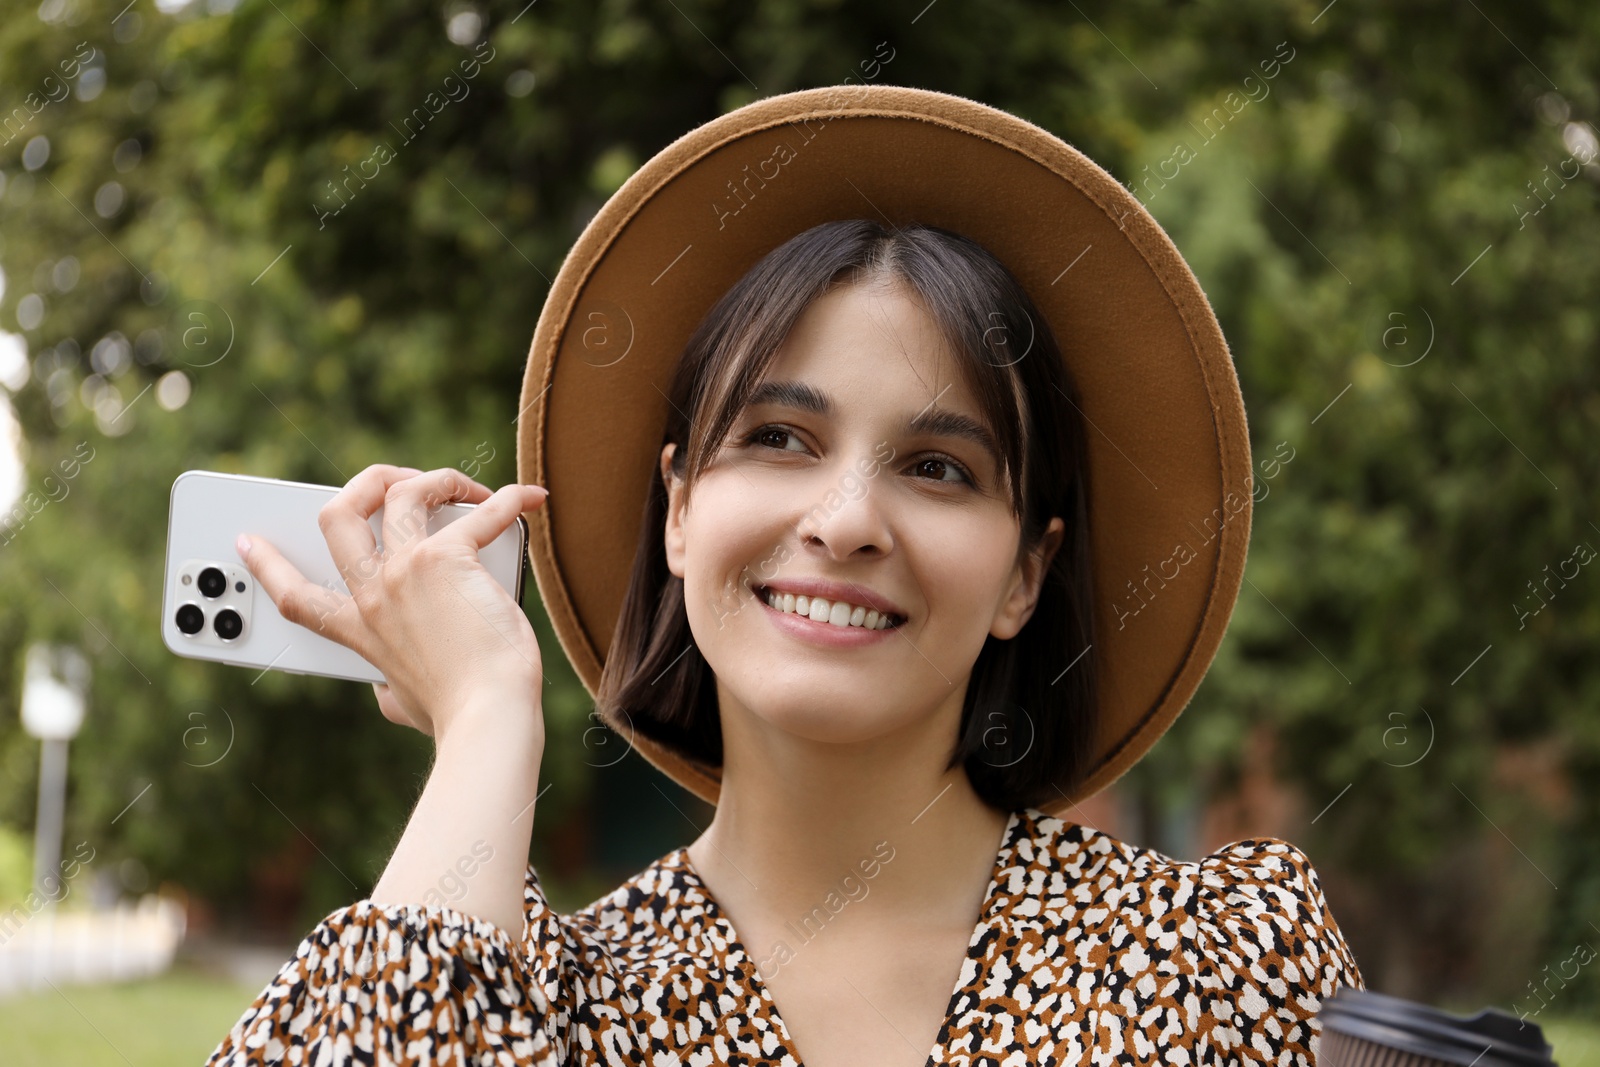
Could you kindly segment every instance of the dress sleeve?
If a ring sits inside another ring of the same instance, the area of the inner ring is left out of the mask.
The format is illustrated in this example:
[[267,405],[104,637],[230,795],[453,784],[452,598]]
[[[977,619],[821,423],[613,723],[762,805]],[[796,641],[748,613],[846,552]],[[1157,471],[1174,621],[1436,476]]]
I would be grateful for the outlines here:
[[1325,901],[1319,880],[1307,856],[1290,843],[1273,838],[1236,842],[1203,858],[1192,906],[1199,946],[1202,1010],[1195,1052],[1197,1063],[1245,1066],[1314,1067],[1321,1027],[1316,1018],[1323,997],[1331,996],[1340,985],[1365,988],[1354,958]]
[[549,994],[563,984],[549,969],[561,954],[545,941],[561,932],[530,864],[525,879],[526,944],[517,943],[502,927],[443,906],[414,904],[378,905],[367,899],[330,914],[314,928],[207,1060],[206,1067],[238,1067],[281,1064],[333,1067],[352,1063],[427,1064],[494,1064],[512,1067],[559,1067],[560,1020],[552,1013]]

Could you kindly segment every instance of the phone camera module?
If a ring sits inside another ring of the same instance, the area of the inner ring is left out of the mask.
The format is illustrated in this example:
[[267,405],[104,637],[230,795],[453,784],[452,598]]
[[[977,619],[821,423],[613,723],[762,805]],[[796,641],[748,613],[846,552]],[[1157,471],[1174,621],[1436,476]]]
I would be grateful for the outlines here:
[[208,598],[215,598],[221,595],[227,588],[228,583],[226,575],[219,567],[210,566],[203,569],[199,574],[197,584],[202,595]]
[[216,632],[223,640],[232,640],[238,637],[242,631],[243,625],[242,619],[236,610],[227,608],[217,613],[213,625]]
[[192,636],[200,632],[204,625],[204,611],[195,604],[189,603],[179,607],[176,613],[176,623],[180,631],[186,635]]

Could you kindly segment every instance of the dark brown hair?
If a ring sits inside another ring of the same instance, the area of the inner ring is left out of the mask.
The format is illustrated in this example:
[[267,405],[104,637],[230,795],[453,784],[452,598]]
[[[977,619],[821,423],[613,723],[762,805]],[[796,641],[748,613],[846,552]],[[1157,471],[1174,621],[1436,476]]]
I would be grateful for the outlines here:
[[[944,228],[919,224],[890,228],[868,219],[827,221],[792,238],[759,260],[710,310],[684,348],[670,388],[670,410],[662,444],[676,443],[671,468],[688,493],[716,455],[795,321],[812,302],[839,285],[889,278],[905,284],[940,326],[1001,450],[1014,515],[1020,516],[1019,560],[1037,545],[1052,515],[1063,517],[1065,536],[1043,579],[1035,611],[1014,639],[987,638],[972,668],[956,745],[945,770],[962,763],[977,794],[1002,811],[1050,803],[1086,774],[1095,730],[1096,689],[1092,626],[1085,447],[1076,394],[1048,324],[1012,274],[976,241]],[[660,477],[652,478],[629,584],[600,684],[596,713],[625,738],[639,732],[705,768],[721,767],[723,752],[714,674],[694,643],[685,608],[683,581],[668,570],[663,537],[669,496]]]

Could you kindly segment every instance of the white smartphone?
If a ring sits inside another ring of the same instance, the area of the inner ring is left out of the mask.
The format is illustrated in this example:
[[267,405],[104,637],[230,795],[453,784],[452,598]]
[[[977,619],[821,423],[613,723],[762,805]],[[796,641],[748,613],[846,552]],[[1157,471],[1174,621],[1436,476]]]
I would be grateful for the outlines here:
[[[191,469],[177,476],[171,491],[161,628],[165,645],[178,655],[256,669],[271,669],[365,682],[384,682],[382,673],[357,652],[305,626],[284,619],[237,554],[234,541],[241,531],[262,535],[312,583],[343,594],[349,593],[318,524],[318,513],[340,487]],[[527,519],[522,515],[478,555],[482,564],[521,606],[528,537]],[[470,512],[477,505],[452,501],[435,510],[425,523],[428,536]],[[369,519],[377,546],[383,548],[382,507]]]

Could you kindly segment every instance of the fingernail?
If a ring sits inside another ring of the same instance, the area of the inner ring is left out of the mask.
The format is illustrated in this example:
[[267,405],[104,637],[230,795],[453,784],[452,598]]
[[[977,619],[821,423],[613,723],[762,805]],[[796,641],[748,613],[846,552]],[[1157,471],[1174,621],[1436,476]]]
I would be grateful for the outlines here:
[[251,548],[251,541],[245,534],[241,533],[236,540],[236,549],[242,560],[247,557]]

